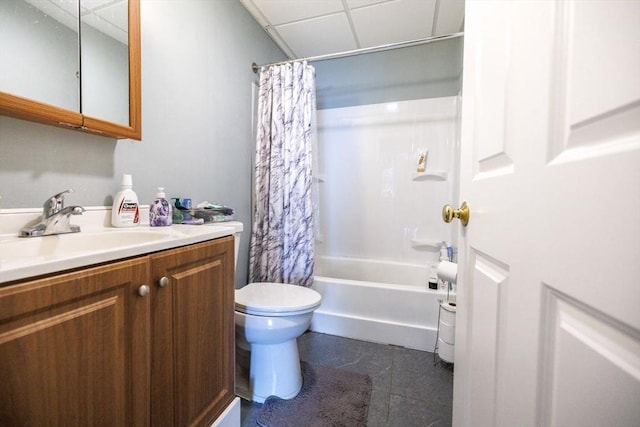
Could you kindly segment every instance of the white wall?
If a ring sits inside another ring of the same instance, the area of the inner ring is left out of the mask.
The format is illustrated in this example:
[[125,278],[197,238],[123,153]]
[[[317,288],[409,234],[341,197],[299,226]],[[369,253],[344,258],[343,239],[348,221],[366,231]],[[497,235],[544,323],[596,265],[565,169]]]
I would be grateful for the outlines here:
[[[422,264],[436,264],[438,255],[438,242],[452,243],[452,228],[441,220],[442,205],[453,202],[458,184],[456,169],[458,97],[445,97],[321,110],[318,114],[318,160],[320,164],[320,232],[324,241],[317,245],[319,255],[386,260]],[[418,154],[421,149],[429,150],[425,174],[416,174]]]

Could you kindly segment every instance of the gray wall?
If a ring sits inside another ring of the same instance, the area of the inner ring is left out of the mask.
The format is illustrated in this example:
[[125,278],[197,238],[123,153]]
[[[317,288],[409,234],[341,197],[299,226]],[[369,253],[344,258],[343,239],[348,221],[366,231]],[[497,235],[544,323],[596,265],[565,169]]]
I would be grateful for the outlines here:
[[463,38],[455,38],[416,46],[331,60],[317,61],[312,63],[316,69],[316,85],[318,109],[326,109],[406,100],[452,96],[459,94],[461,90]]
[[116,140],[0,116],[0,190],[3,208],[40,207],[47,197],[62,189],[73,188],[76,192],[67,198],[68,203],[90,206],[111,205],[113,195],[118,191],[121,174],[133,174],[134,188],[143,204],[154,200],[156,186],[165,186],[168,197],[190,197],[195,201],[207,200],[225,204],[236,209],[238,219],[245,224],[236,286],[246,283],[249,233],[251,222],[251,153],[255,146],[251,132],[251,83],[257,78],[251,69],[251,62],[266,63],[286,58],[237,0],[141,0],[142,54],[143,141]]
[[128,46],[88,25],[82,24],[81,100],[81,112],[92,117],[97,117],[117,123],[129,124],[129,111],[128,106],[129,92],[128,75],[129,71],[128,62]]

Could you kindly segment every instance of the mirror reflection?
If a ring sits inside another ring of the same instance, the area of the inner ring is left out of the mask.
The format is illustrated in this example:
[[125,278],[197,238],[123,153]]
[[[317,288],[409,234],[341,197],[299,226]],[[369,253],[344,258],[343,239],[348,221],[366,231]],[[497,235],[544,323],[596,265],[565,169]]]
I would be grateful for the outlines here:
[[81,112],[86,115],[125,125],[129,125],[129,81],[128,20],[128,0],[81,0],[81,84],[82,103]]
[[79,112],[80,108],[79,81],[79,73],[78,0],[61,0],[56,2],[45,0],[1,0],[0,5],[0,91],[9,93]]
[[1,0],[0,5],[0,91],[52,105],[123,125],[129,125],[128,0]]

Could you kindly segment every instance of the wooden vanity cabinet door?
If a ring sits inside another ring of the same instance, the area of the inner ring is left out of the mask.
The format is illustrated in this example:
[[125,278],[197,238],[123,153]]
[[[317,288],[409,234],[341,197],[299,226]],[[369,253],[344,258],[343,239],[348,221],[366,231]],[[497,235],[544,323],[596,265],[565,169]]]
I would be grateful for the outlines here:
[[0,288],[0,426],[145,426],[149,424],[149,354],[150,296],[142,297],[138,295],[139,286],[147,283],[148,265],[146,257],[78,271]]
[[153,426],[209,426],[234,398],[234,248],[232,236],[151,255],[151,275],[153,284],[152,307],[151,421]]

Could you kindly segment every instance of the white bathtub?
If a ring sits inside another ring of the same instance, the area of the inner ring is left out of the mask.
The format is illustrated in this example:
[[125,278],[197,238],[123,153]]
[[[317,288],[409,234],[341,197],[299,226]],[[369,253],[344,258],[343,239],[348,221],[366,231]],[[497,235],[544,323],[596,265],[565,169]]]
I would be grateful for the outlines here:
[[323,298],[321,306],[315,311],[311,325],[311,330],[323,333],[379,343],[397,345],[420,350],[433,351],[435,345],[438,317],[439,301],[447,298],[445,293],[428,289],[428,267],[420,265],[350,258],[316,257],[316,275],[312,288],[320,292]]

